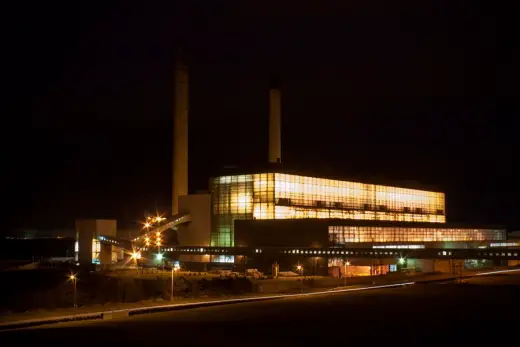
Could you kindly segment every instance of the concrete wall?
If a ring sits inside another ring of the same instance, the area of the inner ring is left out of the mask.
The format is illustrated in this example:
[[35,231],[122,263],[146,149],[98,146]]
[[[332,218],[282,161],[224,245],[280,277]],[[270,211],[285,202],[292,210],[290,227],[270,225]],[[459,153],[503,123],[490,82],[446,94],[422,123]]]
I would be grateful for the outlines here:
[[75,226],[78,237],[78,248],[79,246],[78,258],[80,265],[88,265],[92,263],[92,240],[95,236],[96,226],[96,220],[75,220]]
[[[179,199],[179,213],[191,213],[191,222],[181,225],[177,229],[179,244],[183,246],[202,246],[206,247],[210,245],[211,219],[211,194],[192,194],[194,195],[180,196]],[[189,255],[180,255],[179,260],[186,263],[209,262],[209,256]]]
[[329,242],[328,239],[328,230],[327,221],[307,219],[309,220],[235,220],[235,246],[279,246],[302,247],[327,247]]
[[96,226],[96,236],[116,237],[117,233],[117,221],[115,220],[110,220],[102,219],[104,220],[97,219],[99,220],[95,220]]
[[211,194],[193,194],[179,197],[179,209],[180,213],[191,213],[191,222],[178,226],[178,240],[180,245],[185,246],[210,246],[211,216]]
[[112,264],[112,245],[110,244],[101,244],[100,247],[100,257],[99,255],[100,264]]
[[[79,219],[75,221],[75,227],[78,237],[78,244],[79,250],[78,258],[80,265],[85,266],[92,264],[92,240],[101,236],[116,237],[117,225],[116,220]],[[100,255],[100,262],[102,263],[111,264],[111,257],[112,247],[104,247],[102,244]]]

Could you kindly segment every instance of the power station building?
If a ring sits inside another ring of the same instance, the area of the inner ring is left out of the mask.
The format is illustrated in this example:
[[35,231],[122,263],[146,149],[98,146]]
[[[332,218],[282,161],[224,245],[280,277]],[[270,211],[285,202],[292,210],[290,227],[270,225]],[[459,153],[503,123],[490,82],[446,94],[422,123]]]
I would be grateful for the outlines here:
[[[275,261],[288,268],[294,260],[261,250],[270,248],[285,249],[296,247],[291,251],[314,256],[314,273],[325,273],[348,263],[347,258],[336,256],[345,252],[329,250],[358,249],[465,249],[491,247],[506,240],[506,231],[501,228],[449,224],[446,220],[445,193],[414,187],[401,187],[308,176],[289,171],[283,166],[281,158],[281,95],[279,82],[276,78],[271,81],[269,92],[269,169],[252,172],[236,172],[211,178],[208,194],[188,194],[188,149],[189,77],[187,65],[180,60],[175,70],[175,97],[174,114],[172,216],[162,225],[138,236],[131,241],[146,252],[161,251],[167,258],[180,260],[192,268],[206,267],[210,264],[240,264],[266,270]],[[121,260],[122,248],[111,239],[115,237],[115,223],[79,221],[77,225],[80,262],[104,264]],[[219,255],[187,254],[176,255],[169,253],[181,247],[246,248],[256,248],[259,254],[253,259],[238,252]],[[395,262],[395,256],[378,262],[380,273],[386,273]],[[163,234],[169,234],[156,245],[150,243],[151,237],[161,238]],[[329,249],[326,253],[317,249]],[[92,254],[81,254],[92,250]],[[357,265],[364,265],[360,259]]]
[[[400,247],[425,248],[429,247],[454,248],[482,247],[491,242],[506,240],[505,229],[473,227],[446,224],[445,193],[418,189],[306,176],[286,170],[282,164],[281,155],[281,93],[278,79],[274,78],[270,83],[269,94],[269,169],[258,172],[244,172],[211,178],[208,194],[188,195],[188,154],[187,143],[189,106],[188,97],[188,71],[185,64],[179,63],[176,72],[174,123],[173,220],[183,217],[183,222],[174,222],[169,225],[177,231],[177,242],[181,246],[228,247],[367,247],[382,248],[391,246]],[[180,259],[186,262],[233,263],[242,261],[228,255],[216,256],[184,255]]]

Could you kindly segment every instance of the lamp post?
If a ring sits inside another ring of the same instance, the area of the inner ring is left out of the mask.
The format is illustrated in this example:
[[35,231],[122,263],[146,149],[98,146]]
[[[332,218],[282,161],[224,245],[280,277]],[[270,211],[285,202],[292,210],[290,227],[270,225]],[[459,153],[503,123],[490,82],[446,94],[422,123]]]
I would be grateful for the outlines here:
[[171,289],[170,302],[173,302],[174,283],[174,271],[175,273],[178,269],[176,267],[172,266],[171,273]]
[[170,302],[173,302],[173,298],[174,282],[174,268],[172,265],[171,272],[171,287]]
[[347,280],[347,269],[350,265],[350,262],[347,260],[344,264],[344,286],[346,286]]
[[132,257],[135,261],[136,268],[138,265],[138,260],[141,259],[141,252],[137,252],[135,250],[132,254]]
[[[150,244],[149,231],[149,227],[150,229],[151,225],[149,222],[145,222],[147,223],[144,223],[144,228],[146,231],[145,241],[145,245],[148,247]],[[147,219],[149,219],[148,217]]]
[[[162,224],[160,223],[166,219],[165,217],[158,216],[153,219],[154,224],[155,223],[157,223],[157,227],[158,227]],[[158,253],[160,253],[161,234],[161,233],[159,230],[156,234],[157,240]]]
[[160,253],[161,239],[161,234],[160,232],[156,232],[156,241],[157,249],[158,253]]
[[301,279],[301,292],[303,295],[303,266],[298,264],[296,268],[300,272],[300,276],[302,276]]
[[77,277],[75,274],[71,274],[70,277],[69,277],[73,284],[73,305],[75,309],[77,306],[77,289],[76,285],[77,281]]

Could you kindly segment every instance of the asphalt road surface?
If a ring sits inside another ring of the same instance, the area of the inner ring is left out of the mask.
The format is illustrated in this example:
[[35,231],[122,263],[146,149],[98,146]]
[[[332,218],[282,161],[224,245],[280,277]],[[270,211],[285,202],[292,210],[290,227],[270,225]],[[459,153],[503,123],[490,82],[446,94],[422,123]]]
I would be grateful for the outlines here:
[[121,346],[306,346],[315,345],[319,347],[338,345],[359,346],[388,345],[407,346],[517,346],[520,340],[520,275],[501,275],[471,280],[466,284],[439,284],[415,285],[404,288],[387,289],[350,293],[345,293],[203,308],[131,317],[118,320],[68,323],[29,329],[0,332],[0,341],[10,341],[5,345],[33,346],[101,346],[117,344]]

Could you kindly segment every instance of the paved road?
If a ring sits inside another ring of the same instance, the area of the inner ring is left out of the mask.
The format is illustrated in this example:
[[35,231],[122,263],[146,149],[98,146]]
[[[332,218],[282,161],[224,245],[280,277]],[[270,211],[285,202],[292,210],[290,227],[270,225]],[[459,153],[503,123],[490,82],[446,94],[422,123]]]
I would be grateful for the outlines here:
[[186,310],[101,322],[79,322],[0,333],[0,339],[7,339],[21,345],[64,343],[74,346],[78,345],[101,346],[114,342],[124,346],[134,345],[139,346],[159,345],[184,346],[300,346],[315,343],[320,346],[335,344],[373,346],[376,342],[382,345],[416,346],[433,345],[437,346],[468,345],[504,346],[517,345],[520,317],[520,276],[505,275],[491,278],[471,280],[469,284],[438,284],[416,285],[405,288],[376,290],[363,292],[289,299]]

